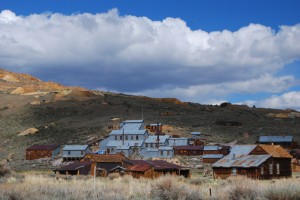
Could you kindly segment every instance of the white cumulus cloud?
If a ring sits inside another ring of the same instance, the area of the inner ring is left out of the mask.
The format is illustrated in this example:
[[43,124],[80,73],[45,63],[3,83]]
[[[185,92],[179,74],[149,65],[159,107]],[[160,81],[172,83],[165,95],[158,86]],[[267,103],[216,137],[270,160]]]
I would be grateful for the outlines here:
[[67,15],[56,13],[47,13],[18,16],[13,11],[3,10],[0,14],[0,66],[11,70],[31,73],[43,79],[56,81],[66,84],[75,84],[90,88],[105,88],[109,90],[157,96],[163,96],[167,94],[180,97],[185,100],[205,101],[223,99],[230,93],[281,92],[296,84],[297,80],[293,75],[279,76],[278,72],[288,64],[300,58],[300,23],[293,26],[280,26],[279,31],[275,31],[271,28],[260,24],[252,24],[242,27],[236,31],[225,30],[210,32],[203,30],[191,30],[183,20],[178,18],[167,18],[161,21],[154,21],[146,17],[126,16],[120,16],[117,10],[113,9],[105,13],[92,14],[88,13]]

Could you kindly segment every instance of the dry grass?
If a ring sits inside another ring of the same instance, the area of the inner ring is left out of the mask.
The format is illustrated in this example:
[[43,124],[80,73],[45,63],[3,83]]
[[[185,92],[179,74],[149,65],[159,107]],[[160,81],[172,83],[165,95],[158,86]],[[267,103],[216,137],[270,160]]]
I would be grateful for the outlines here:
[[[6,178],[4,183],[0,184],[0,199],[9,200],[23,200],[27,199],[38,200],[55,199],[68,200],[87,199],[91,200],[98,199],[146,199],[168,200],[175,199],[221,199],[225,200],[240,199],[269,199],[271,200],[300,199],[300,179],[284,179],[272,181],[263,181],[251,180],[239,177],[227,180],[210,180],[206,178],[197,177],[192,179],[187,179],[180,177],[175,177],[167,176],[152,180],[150,179],[135,179],[130,176],[117,177],[111,178],[97,178],[95,182],[93,178],[81,177],[73,177],[67,180],[44,175],[26,175],[21,179],[11,176]],[[209,195],[209,188],[211,188],[212,196]]]

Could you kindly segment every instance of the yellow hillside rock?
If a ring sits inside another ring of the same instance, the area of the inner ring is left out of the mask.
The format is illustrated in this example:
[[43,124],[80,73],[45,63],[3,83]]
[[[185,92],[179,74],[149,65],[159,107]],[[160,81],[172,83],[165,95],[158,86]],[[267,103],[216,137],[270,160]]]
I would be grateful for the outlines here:
[[8,74],[6,75],[2,78],[0,79],[2,79],[9,82],[19,82],[19,79],[12,75]]
[[17,88],[10,93],[11,94],[24,94],[25,92],[25,90],[21,87],[19,87]]
[[27,129],[24,131],[18,134],[18,136],[24,136],[29,135],[36,134],[39,130],[35,128],[31,128]]

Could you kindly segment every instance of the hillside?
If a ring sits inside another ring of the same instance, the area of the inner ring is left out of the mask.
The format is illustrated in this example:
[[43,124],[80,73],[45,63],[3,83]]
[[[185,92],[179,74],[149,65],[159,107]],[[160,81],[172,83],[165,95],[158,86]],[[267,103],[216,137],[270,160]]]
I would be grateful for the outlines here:
[[19,170],[26,148],[35,143],[83,144],[106,136],[110,131],[107,126],[117,125],[119,121],[111,120],[115,118],[126,119],[141,119],[143,111],[146,124],[159,121],[168,127],[164,130],[169,134],[178,134],[187,137],[190,131],[202,131],[209,142],[229,142],[236,140],[240,143],[252,143],[256,141],[259,135],[292,135],[300,143],[300,113],[292,110],[283,110],[252,108],[237,105],[215,106],[180,101],[174,98],[160,99],[139,96],[135,96],[97,91],[92,91],[82,88],[67,87],[56,83],[42,81],[29,75],[16,73],[0,70],[0,138],[0,160],[4,162],[9,161],[9,165],[14,169]]

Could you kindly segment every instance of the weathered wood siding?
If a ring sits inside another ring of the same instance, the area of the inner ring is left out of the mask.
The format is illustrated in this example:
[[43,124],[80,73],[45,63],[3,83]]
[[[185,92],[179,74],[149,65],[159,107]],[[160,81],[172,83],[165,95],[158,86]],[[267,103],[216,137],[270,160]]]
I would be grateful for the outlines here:
[[52,157],[52,151],[50,150],[26,150],[26,160],[32,160],[42,158]]

